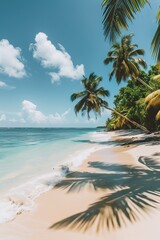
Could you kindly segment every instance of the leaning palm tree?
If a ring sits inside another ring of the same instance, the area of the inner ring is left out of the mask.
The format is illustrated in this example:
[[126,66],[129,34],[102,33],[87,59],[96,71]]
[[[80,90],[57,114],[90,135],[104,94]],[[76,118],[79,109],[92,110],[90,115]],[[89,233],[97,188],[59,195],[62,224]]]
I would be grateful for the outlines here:
[[121,35],[121,29],[123,28],[127,30],[128,30],[128,21],[132,22],[133,19],[134,21],[135,15],[135,14],[141,10],[149,1],[147,0],[103,0],[102,4],[103,12],[103,21],[104,35],[106,39],[108,36],[111,42],[115,42],[116,38]]
[[133,35],[132,33],[121,38],[121,42],[119,43],[114,44],[111,49],[108,53],[106,59],[105,57],[104,63],[107,65],[111,63],[113,63],[113,69],[111,73],[110,74],[110,81],[114,74],[115,75],[117,83],[119,84],[122,80],[127,80],[130,76],[133,80],[137,81],[136,80],[140,82],[145,86],[151,90],[153,90],[153,88],[151,87],[139,77],[140,73],[140,68],[142,67],[145,69],[147,67],[146,63],[143,59],[138,56],[140,55],[144,55],[144,50],[142,49],[137,49],[138,45],[134,44],[131,43],[131,39]]
[[89,76],[89,78],[84,77],[81,81],[82,85],[83,83],[84,91],[79,92],[77,93],[73,93],[71,96],[71,100],[73,101],[79,99],[80,99],[78,103],[76,104],[74,109],[76,114],[81,111],[82,115],[83,116],[86,112],[89,119],[90,117],[90,112],[93,111],[97,118],[97,114],[101,114],[102,109],[106,109],[111,111],[123,118],[130,123],[144,131],[144,132],[149,133],[149,131],[143,126],[131,120],[127,117],[120,113],[116,110],[109,107],[108,106],[108,102],[102,99],[105,97],[108,97],[109,95],[109,91],[104,89],[103,87],[99,87],[100,82],[102,81],[102,77],[99,77],[97,76],[93,73],[92,72]]

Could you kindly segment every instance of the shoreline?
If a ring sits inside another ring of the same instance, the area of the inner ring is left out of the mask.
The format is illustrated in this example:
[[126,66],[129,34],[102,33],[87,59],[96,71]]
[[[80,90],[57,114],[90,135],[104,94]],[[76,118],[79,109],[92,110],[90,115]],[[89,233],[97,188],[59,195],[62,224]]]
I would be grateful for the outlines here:
[[[50,163],[50,167],[47,167],[48,171],[49,172],[45,171],[38,175],[35,172],[34,176],[26,181],[20,183],[13,187],[1,197],[0,206],[0,211],[2,215],[0,217],[0,224],[14,220],[15,216],[20,214],[26,211],[32,211],[34,206],[35,200],[45,192],[49,191],[53,186],[65,176],[68,167],[73,170],[77,169],[82,163],[91,153],[96,151],[99,149],[105,148],[108,146],[101,146],[95,141],[99,140],[99,133],[103,139],[103,133],[92,132],[87,132],[84,136],[84,144],[79,143],[76,147],[75,144],[68,152],[68,147],[66,152],[65,156],[62,150],[61,158],[58,157],[58,161],[52,165],[51,164],[51,157],[56,158],[57,154],[55,155],[51,153],[54,152],[54,147],[51,152],[52,141],[49,147],[50,154],[47,153]],[[14,178],[15,174],[11,173],[4,177],[7,178]],[[77,141],[81,141],[81,134],[79,139],[79,136]],[[46,145],[48,149],[48,145],[44,144],[46,148]],[[34,157],[34,154],[29,156]],[[95,140],[95,133],[97,138]],[[23,157],[22,153],[21,155],[22,159]],[[76,138],[72,140],[77,140]],[[46,162],[47,164],[48,157]],[[32,173],[33,176],[33,170]]]
[[[132,175],[134,173],[137,178],[142,182],[142,177],[140,172],[148,170],[145,157],[149,159],[153,156],[153,160],[159,161],[160,164],[159,144],[152,146],[148,146],[144,145],[132,146],[117,146],[97,151],[89,155],[78,168],[75,172],[70,173],[53,189],[43,194],[36,199],[36,203],[37,207],[31,212],[24,212],[18,216],[11,222],[5,223],[0,225],[0,237],[4,240],[44,240],[58,239],[65,240],[72,239],[97,240],[106,239],[107,235],[109,240],[115,239],[118,240],[131,238],[144,239],[144,232],[148,232],[145,235],[145,239],[153,239],[153,233],[156,237],[160,232],[158,225],[158,220],[160,220],[160,213],[158,213],[158,204],[156,204],[157,210],[147,207],[148,214],[141,209],[137,210],[137,206],[134,206],[136,214],[140,220],[135,220],[135,224],[132,218],[133,223],[123,214],[122,218],[127,227],[123,226],[119,227],[119,224],[114,215],[111,222],[108,223],[108,227],[101,227],[100,221],[101,215],[97,216],[93,224],[90,222],[80,223],[75,221],[78,221],[75,215],[81,213],[80,216],[85,218],[82,213],[87,213],[87,209],[98,201],[106,196],[113,195],[118,191],[126,191],[126,186],[135,189],[134,184],[131,183],[134,179]],[[159,201],[159,197],[155,197],[154,201]],[[59,222],[60,223],[49,229],[52,225]],[[131,175],[131,179],[125,179],[129,175]],[[153,161],[151,166],[148,167],[153,169]],[[114,210],[110,208],[106,210],[108,211]],[[111,181],[107,176],[110,174]],[[72,222],[69,221],[72,215]],[[136,182],[138,189],[139,183]],[[122,182],[121,186],[118,182]],[[130,182],[127,186],[126,182]],[[148,229],[144,227],[148,225]],[[87,231],[83,229],[87,227]],[[133,233],[133,237],[129,236]],[[98,226],[99,223],[99,229],[97,232]],[[141,157],[140,161],[137,160]],[[103,214],[106,214],[104,210]],[[147,196],[146,193],[142,192]],[[149,197],[147,201],[149,202]],[[143,220],[143,215],[145,216]]]

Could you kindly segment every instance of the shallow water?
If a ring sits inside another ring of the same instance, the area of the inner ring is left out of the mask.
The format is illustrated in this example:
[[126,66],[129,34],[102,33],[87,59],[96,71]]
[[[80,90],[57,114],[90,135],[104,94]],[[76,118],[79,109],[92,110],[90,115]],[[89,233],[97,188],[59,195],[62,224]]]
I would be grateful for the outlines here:
[[13,219],[19,213],[26,210],[31,210],[34,206],[34,199],[44,192],[50,189],[66,174],[65,169],[60,166],[63,165],[69,165],[72,170],[76,169],[89,154],[99,149],[110,147],[106,144],[111,135],[103,132],[95,132],[97,129],[68,129],[30,128],[23,129],[21,128],[15,128],[13,129],[5,128],[0,130],[0,223],[2,223]]

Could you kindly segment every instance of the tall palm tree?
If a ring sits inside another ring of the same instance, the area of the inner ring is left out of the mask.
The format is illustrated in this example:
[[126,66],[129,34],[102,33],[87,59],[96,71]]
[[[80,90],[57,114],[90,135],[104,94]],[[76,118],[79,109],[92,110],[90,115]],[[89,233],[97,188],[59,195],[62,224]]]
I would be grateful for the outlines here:
[[137,49],[138,45],[134,44],[131,43],[131,39],[133,35],[132,33],[121,38],[121,42],[113,44],[112,48],[111,49],[108,53],[106,58],[105,58],[104,62],[106,65],[112,63],[113,63],[113,69],[110,75],[110,81],[114,74],[115,75],[117,83],[119,84],[122,80],[127,80],[130,76],[133,80],[137,80],[140,82],[145,86],[151,90],[153,90],[153,88],[151,87],[146,83],[139,77],[140,73],[140,67],[146,68],[147,67],[146,63],[143,59],[138,56],[140,55],[144,55],[144,50],[142,49]]
[[84,77],[81,81],[83,85],[84,89],[85,90],[77,93],[73,93],[71,96],[71,100],[73,101],[79,99],[80,99],[77,104],[76,104],[74,109],[76,114],[81,111],[83,116],[86,112],[89,119],[90,115],[90,112],[93,111],[97,117],[97,114],[101,114],[101,110],[105,108],[115,113],[130,123],[144,131],[144,132],[149,133],[149,131],[143,126],[142,126],[134,121],[131,120],[116,110],[109,107],[108,106],[108,102],[102,99],[105,97],[108,97],[109,95],[109,91],[104,89],[103,87],[99,87],[100,82],[102,81],[102,77],[99,77],[97,76],[93,73],[92,72],[89,76],[89,78]]
[[123,28],[127,30],[128,30],[128,21],[130,21],[134,20],[135,16],[135,14],[141,10],[149,1],[147,0],[104,0],[102,1],[103,15],[103,22],[104,34],[105,38],[109,37],[110,41],[113,42],[116,40],[117,36],[120,36],[121,34],[121,29]]

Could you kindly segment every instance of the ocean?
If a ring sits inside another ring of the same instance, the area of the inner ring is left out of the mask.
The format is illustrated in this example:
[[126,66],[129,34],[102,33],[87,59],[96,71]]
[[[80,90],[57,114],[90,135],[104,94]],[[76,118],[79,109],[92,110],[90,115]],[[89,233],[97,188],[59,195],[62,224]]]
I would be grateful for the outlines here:
[[65,176],[67,168],[69,165],[69,169],[74,171],[89,155],[91,153],[99,149],[110,147],[105,144],[111,135],[103,132],[97,132],[97,129],[67,128],[0,128],[0,224],[14,219],[16,215],[24,211],[31,211],[35,206],[35,199],[41,194],[49,190],[59,181]]

